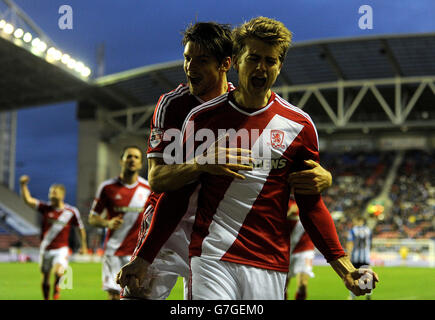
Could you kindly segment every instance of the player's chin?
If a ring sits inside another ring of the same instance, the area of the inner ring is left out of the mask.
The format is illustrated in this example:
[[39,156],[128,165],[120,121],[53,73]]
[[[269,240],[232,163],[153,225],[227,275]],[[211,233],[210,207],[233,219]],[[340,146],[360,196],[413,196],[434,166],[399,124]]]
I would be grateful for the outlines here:
[[197,96],[201,96],[202,95],[204,90],[203,89],[202,83],[199,82],[194,84],[191,82],[189,82],[189,87],[190,93]]

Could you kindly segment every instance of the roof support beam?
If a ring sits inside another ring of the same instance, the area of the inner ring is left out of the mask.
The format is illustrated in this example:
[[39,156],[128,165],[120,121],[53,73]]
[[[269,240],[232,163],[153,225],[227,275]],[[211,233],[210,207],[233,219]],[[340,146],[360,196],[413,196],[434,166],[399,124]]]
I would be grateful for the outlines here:
[[382,51],[380,52],[385,53],[385,54],[394,72],[397,77],[402,77],[403,73],[397,60],[386,39],[380,39],[381,43]]
[[321,44],[320,46],[323,54],[328,63],[330,64],[338,79],[341,80],[345,80],[346,78],[343,72],[339,66],[339,65],[329,49],[327,44]]
[[[342,128],[351,129],[356,128],[351,118],[360,105],[369,90],[372,92],[388,119],[391,127],[406,126],[413,124],[418,127],[423,127],[427,124],[435,122],[433,118],[422,120],[417,123],[414,121],[405,121],[421,97],[426,86],[430,87],[435,102],[435,77],[411,77],[405,78],[395,77],[397,78],[379,79],[372,79],[353,81],[346,80],[328,83],[300,85],[274,88],[275,92],[302,93],[300,100],[296,105],[301,109],[305,107],[312,94],[314,94],[329,117],[332,123],[318,123],[317,127],[332,130]],[[380,87],[390,86],[394,88],[394,107],[389,105],[382,94]],[[325,97],[321,92],[323,90],[337,90],[337,113],[334,112],[334,106]],[[416,91],[411,95],[403,87],[404,84],[418,84]],[[346,91],[345,88],[360,88],[354,99],[352,93]],[[377,128],[374,121],[365,123],[361,128]],[[408,95],[410,96],[409,102]]]

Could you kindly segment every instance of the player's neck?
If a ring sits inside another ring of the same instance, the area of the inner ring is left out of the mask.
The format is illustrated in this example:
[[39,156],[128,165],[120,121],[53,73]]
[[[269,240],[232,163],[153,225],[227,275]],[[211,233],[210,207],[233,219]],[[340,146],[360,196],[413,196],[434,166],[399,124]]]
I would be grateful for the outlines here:
[[130,185],[136,183],[136,182],[138,179],[138,172],[133,172],[126,171],[128,172],[121,172],[120,177],[121,181],[125,184]]
[[61,209],[63,209],[65,206],[64,201],[60,200],[51,200],[51,205],[56,208]]
[[265,95],[254,95],[250,94],[246,89],[239,87],[234,91],[234,98],[237,103],[242,106],[247,108],[260,109],[266,106],[271,96],[271,90],[269,89]]
[[216,89],[211,90],[205,94],[201,96],[199,96],[199,98],[206,102],[211,100],[226,93],[228,90],[228,82],[226,76],[224,76],[220,81],[219,79],[218,85],[214,88]]

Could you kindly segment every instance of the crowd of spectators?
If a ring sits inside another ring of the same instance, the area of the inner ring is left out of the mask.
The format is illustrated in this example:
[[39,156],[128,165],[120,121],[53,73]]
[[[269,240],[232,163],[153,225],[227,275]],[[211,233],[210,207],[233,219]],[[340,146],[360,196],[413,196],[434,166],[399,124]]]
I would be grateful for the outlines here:
[[[403,160],[398,169],[395,178],[388,195],[392,203],[391,209],[380,215],[376,216],[376,224],[373,231],[375,237],[386,238],[435,239],[435,220],[434,216],[435,208],[435,151],[409,150],[404,153]],[[352,219],[355,215],[364,214],[368,217],[375,217],[366,211],[368,203],[378,196],[381,192],[397,152],[368,152],[324,153],[321,162],[333,175],[333,186],[326,191],[323,196],[326,205],[335,219],[341,242],[345,241],[346,234],[352,224]]]

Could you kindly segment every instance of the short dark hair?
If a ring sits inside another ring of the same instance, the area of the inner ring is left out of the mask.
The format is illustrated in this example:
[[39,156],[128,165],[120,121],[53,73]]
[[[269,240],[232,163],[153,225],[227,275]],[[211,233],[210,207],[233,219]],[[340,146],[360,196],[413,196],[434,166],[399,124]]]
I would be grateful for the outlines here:
[[139,150],[141,154],[141,159],[143,159],[143,152],[141,148],[136,145],[127,145],[129,146],[125,146],[122,150],[120,154],[120,159],[122,159],[127,149],[131,149],[131,148]]
[[201,49],[205,50],[214,56],[220,64],[227,57],[232,57],[232,37],[231,26],[227,24],[221,24],[214,22],[198,22],[194,24],[190,24],[183,33],[182,45],[186,46],[189,41],[199,45]]

